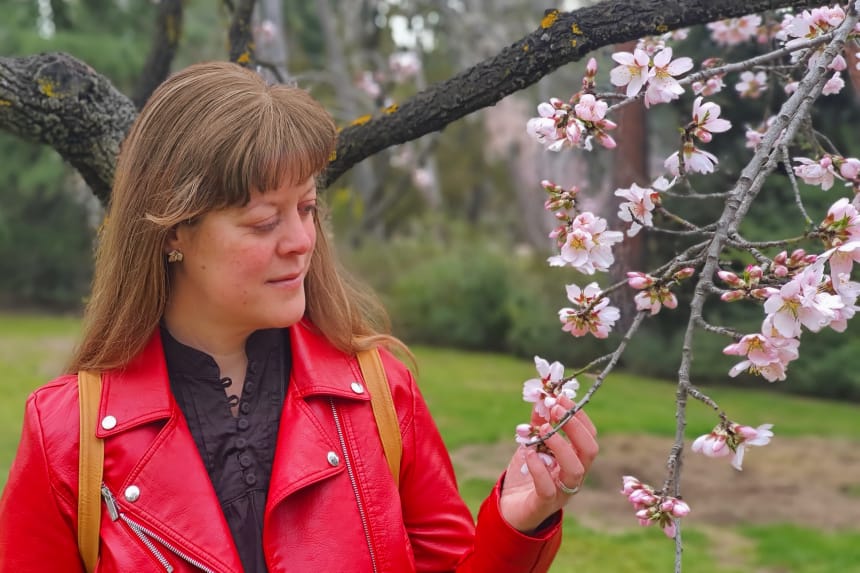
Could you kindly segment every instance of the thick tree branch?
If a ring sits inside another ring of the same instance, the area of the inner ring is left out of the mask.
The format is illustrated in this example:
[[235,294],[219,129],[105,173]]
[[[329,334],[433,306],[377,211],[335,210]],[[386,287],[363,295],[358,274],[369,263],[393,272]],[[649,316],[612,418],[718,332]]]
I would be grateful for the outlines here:
[[255,49],[252,26],[252,16],[255,0],[240,0],[234,11],[229,34],[230,51],[229,56],[230,61],[235,62],[243,66],[251,68],[255,66]]
[[149,97],[158,85],[164,81],[168,75],[182,34],[183,16],[183,5],[182,0],[160,0],[155,26],[155,32],[150,52],[138,82],[133,98],[134,103],[138,109],[142,108]]
[[[532,84],[563,65],[579,59],[594,50],[609,45],[696,24],[777,8],[809,6],[818,3],[810,0],[726,0],[718,3],[710,0],[612,0],[568,13],[551,13],[545,17],[541,27],[496,55],[445,81],[430,87],[404,102],[396,110],[342,130],[336,156],[324,179],[329,184],[357,163],[389,146],[400,144],[443,129],[447,125]],[[111,86],[108,80],[77,59],[60,53],[21,57],[0,57],[0,128],[35,142],[50,145],[79,170],[101,200],[107,199],[112,180],[115,155],[136,112],[130,100]],[[237,1],[230,33],[231,60],[250,66],[254,59],[252,30],[250,24],[253,0]]]
[[104,77],[82,62],[66,54],[42,54],[17,58],[0,58],[0,127],[27,140],[49,145],[78,170],[91,188],[103,203],[107,203],[113,178],[116,157],[121,143],[137,114],[134,104]]
[[510,94],[528,87],[563,65],[578,60],[598,48],[697,24],[779,8],[808,6],[817,3],[806,0],[729,0],[718,2],[710,0],[684,0],[664,1],[642,0],[615,0],[598,4],[567,13],[550,12],[538,29],[490,58],[445,81],[432,86],[404,102],[392,113],[385,113],[370,120],[343,129],[335,158],[324,178],[328,185],[356,163],[390,146],[410,141],[443,128],[454,121],[499,101]]

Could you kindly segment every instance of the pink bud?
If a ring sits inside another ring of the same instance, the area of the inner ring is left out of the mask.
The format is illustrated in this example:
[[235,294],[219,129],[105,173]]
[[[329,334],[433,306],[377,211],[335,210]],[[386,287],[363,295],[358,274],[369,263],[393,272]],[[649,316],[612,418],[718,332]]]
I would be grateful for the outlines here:
[[654,284],[654,278],[642,272],[627,272],[628,281],[628,285],[635,289],[643,289],[649,287]]
[[676,534],[676,526],[673,522],[669,522],[663,526],[663,531],[668,538],[674,538]]
[[674,505],[672,509],[672,514],[676,517],[680,518],[685,516],[689,514],[691,510],[690,506],[684,502],[680,500],[676,500]]
[[783,265],[786,263],[787,259],[787,255],[786,251],[782,251],[774,257],[774,263],[778,264]]
[[828,168],[832,166],[832,160],[831,156],[827,155],[826,155],[819,160],[819,164],[824,168]]
[[591,76],[595,76],[597,72],[597,63],[596,59],[592,57],[589,60],[586,67],[586,71],[587,75]]
[[778,292],[777,289],[773,289],[772,287],[766,287],[764,288],[759,288],[752,290],[750,294],[755,298],[760,300],[764,300],[770,297],[774,292]]
[[718,271],[717,274],[719,278],[731,286],[739,286],[743,283],[736,274],[729,271]]
[[816,262],[818,256],[814,254],[809,254],[804,257],[803,260],[804,263],[810,265]]
[[840,173],[845,179],[852,180],[857,178],[860,173],[860,160],[853,158],[848,158],[843,161],[840,167]]
[[676,280],[683,280],[688,278],[692,276],[695,272],[695,268],[691,267],[685,267],[675,273],[672,277]]
[[533,427],[529,424],[524,423],[516,426],[516,434],[521,437],[529,437]]
[[844,71],[847,67],[847,63],[842,55],[837,55],[832,61],[828,68],[837,71]]
[[806,254],[805,250],[801,248],[798,248],[791,253],[790,260],[795,263],[799,262]]
[[744,298],[744,292],[735,290],[736,291],[731,291],[724,293],[720,297],[722,301],[727,302],[734,302],[740,300]]
[[774,266],[773,271],[774,276],[781,278],[787,277],[788,273],[788,268],[785,266],[780,264]]
[[756,280],[756,281],[762,278],[763,272],[760,266],[756,265],[749,265],[746,270],[750,278]]
[[675,502],[674,498],[668,498],[660,505],[660,509],[665,512],[671,512],[674,506]]

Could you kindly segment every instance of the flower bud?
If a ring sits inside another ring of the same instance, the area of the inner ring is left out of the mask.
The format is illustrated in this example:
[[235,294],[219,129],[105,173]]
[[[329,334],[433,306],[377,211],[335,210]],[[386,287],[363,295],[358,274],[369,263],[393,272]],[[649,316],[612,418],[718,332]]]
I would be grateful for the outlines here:
[[736,291],[731,291],[723,293],[720,297],[722,301],[727,302],[734,302],[743,299],[745,295],[743,291],[735,290]]
[[749,265],[746,269],[746,274],[752,279],[756,281],[760,280],[763,276],[763,272],[760,266],[756,265]]
[[586,67],[586,72],[588,76],[595,76],[597,72],[597,68],[598,68],[596,59],[592,57],[589,60]]
[[774,266],[773,271],[774,276],[779,278],[783,278],[787,276],[789,271],[787,267],[783,265],[779,264]]
[[717,274],[719,278],[731,286],[742,286],[743,282],[741,280],[736,274],[729,271],[718,271]]
[[685,267],[676,272],[673,276],[676,281],[684,280],[691,277],[695,272],[695,267]]
[[640,290],[649,287],[654,284],[655,278],[641,272],[627,272],[628,281],[628,285],[635,289],[639,289]]
[[795,250],[791,253],[790,260],[793,264],[797,264],[806,254],[805,250],[801,248]]
[[783,251],[778,254],[773,259],[775,264],[783,265],[786,263],[787,259],[787,251]]

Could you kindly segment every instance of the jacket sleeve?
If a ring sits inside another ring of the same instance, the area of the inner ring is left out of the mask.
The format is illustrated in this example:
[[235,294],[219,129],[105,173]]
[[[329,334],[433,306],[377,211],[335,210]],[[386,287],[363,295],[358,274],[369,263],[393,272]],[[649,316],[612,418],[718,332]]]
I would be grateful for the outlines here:
[[454,571],[458,573],[537,573],[547,571],[560,545],[561,529],[559,515],[553,517],[534,538],[512,528],[500,514],[499,501],[503,477],[480,507],[476,528],[472,516],[459,494],[451,461],[437,428],[412,377],[408,375],[413,397],[412,417],[404,423],[400,490],[404,519],[415,559],[417,572]]
[[36,394],[28,398],[21,440],[0,503],[0,573],[40,573],[48,571],[59,573],[83,573],[83,568],[77,547],[75,513],[69,511],[75,500],[61,498],[53,482],[49,469]]

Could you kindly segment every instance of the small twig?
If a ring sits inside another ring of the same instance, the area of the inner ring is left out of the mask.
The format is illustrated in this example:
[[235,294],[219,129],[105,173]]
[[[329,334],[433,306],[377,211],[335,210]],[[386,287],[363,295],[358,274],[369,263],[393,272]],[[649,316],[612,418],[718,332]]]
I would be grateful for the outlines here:
[[788,151],[787,146],[783,145],[779,149],[782,155],[782,162],[785,167],[787,173],[794,193],[795,203],[802,215],[807,226],[811,226],[813,222],[809,216],[803,204],[799,188],[793,169]]

